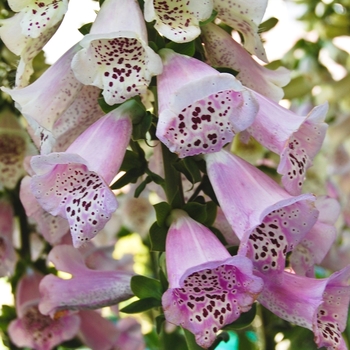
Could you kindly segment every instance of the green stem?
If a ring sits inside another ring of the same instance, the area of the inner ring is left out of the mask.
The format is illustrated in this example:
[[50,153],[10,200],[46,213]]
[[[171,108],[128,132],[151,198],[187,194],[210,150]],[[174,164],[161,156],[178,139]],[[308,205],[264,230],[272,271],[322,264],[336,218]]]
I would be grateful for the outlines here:
[[181,175],[175,168],[172,163],[178,158],[175,154],[170,152],[166,146],[162,143],[163,164],[164,168],[164,176],[165,180],[164,189],[169,205],[170,204],[175,208],[181,208],[184,204],[184,200],[182,188]]
[[202,350],[203,348],[198,345],[195,340],[195,336],[192,333],[185,329],[183,329],[184,331],[186,342],[188,349],[189,350]]

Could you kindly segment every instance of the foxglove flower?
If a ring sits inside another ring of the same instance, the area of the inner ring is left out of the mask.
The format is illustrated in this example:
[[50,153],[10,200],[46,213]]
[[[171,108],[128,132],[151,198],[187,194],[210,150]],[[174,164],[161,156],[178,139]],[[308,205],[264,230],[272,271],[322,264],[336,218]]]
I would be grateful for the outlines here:
[[21,57],[17,70],[16,77],[16,87],[25,87],[29,82],[30,77],[33,72],[32,61],[57,30],[68,7],[68,0],[48,0],[38,1],[30,0],[26,1],[10,0],[9,5],[14,12],[20,12],[8,19],[0,21],[0,36],[2,40],[11,52]]
[[117,207],[117,202],[115,196],[108,186],[118,171],[122,161],[131,136],[132,124],[129,117],[133,112],[133,102],[130,101],[117,108],[93,124],[73,142],[65,152],[36,156],[31,159],[31,166],[35,174],[31,180],[31,190],[42,207],[52,215],[59,215],[67,219],[69,223],[74,246],[78,247],[92,238],[101,230]]
[[275,70],[268,69],[262,66],[253,59],[250,54],[225,31],[213,23],[210,23],[202,27],[202,32],[201,36],[205,45],[204,47],[208,58],[213,66],[230,67],[239,73],[235,77],[241,81],[243,85],[277,102],[283,98],[284,93],[282,87],[288,84],[290,80],[290,71],[283,67],[280,67]]
[[236,320],[242,312],[248,311],[262,289],[263,284],[261,279],[253,275],[251,261],[245,257],[241,256],[231,257],[227,250],[210,230],[193,220],[184,212],[180,210],[174,210],[171,215],[173,220],[167,235],[166,244],[166,259],[169,285],[169,289],[163,294],[162,303],[167,321],[181,326],[195,334],[197,344],[207,349],[213,342],[218,330]]
[[147,30],[137,0],[105,0],[97,17],[91,28],[90,34],[86,35],[80,43],[83,48],[75,56],[72,63],[72,68],[78,80],[87,85],[93,85],[103,89],[103,95],[106,102],[110,105],[121,103],[134,96],[146,92],[152,76],[161,73],[162,67],[160,58],[148,45]]
[[157,0],[146,0],[144,12],[145,20],[148,22],[156,21],[154,26],[157,31],[170,40],[175,42],[182,43],[191,41],[200,35],[199,21],[204,21],[211,16],[213,8],[213,0],[204,0],[200,2],[193,1],[177,1],[167,0],[163,1]]
[[310,277],[314,277],[314,264],[320,264],[326,255],[333,243],[336,237],[336,229],[334,225],[340,213],[340,205],[335,199],[323,196],[316,199],[315,204],[316,207],[319,211],[319,216],[317,222],[305,236],[301,242],[294,249],[290,257],[290,261],[294,271],[298,274]]
[[110,321],[104,318],[98,313],[95,311],[85,310],[79,312],[81,323],[79,336],[88,347],[94,350],[124,349],[133,350],[143,350],[145,347],[140,325],[136,320],[130,317],[118,320],[116,324],[114,324]]
[[13,209],[11,203],[4,198],[1,198],[0,201],[0,277],[8,276],[13,274],[16,264],[17,258],[13,244],[14,218],[14,214]]
[[99,270],[92,270],[87,267],[82,256],[79,251],[68,245],[58,245],[53,248],[48,257],[51,262],[53,262],[57,270],[67,272],[73,275],[72,279],[65,280],[51,274],[44,277],[40,284],[41,301],[40,299],[39,309],[41,313],[55,317],[59,315],[69,313],[69,311],[89,309],[97,309],[116,304],[133,296],[133,294],[130,288],[131,273],[123,271]]
[[296,246],[316,222],[318,213],[313,204],[314,197],[310,193],[294,197],[289,194],[265,174],[242,159],[226,151],[219,152],[205,155],[208,175],[219,203],[227,219],[237,236],[241,240],[240,251],[242,255],[247,254],[253,261],[255,268],[265,273],[279,273],[284,270],[286,254]]
[[313,324],[313,329],[316,344],[320,347],[325,346],[329,350],[333,349],[346,350],[347,348],[341,334],[345,330],[347,323],[347,317],[350,299],[350,265],[341,270],[334,273],[328,278],[326,287],[323,294],[323,303],[318,307],[316,320]]
[[306,171],[312,164],[313,159],[320,149],[322,145],[326,132],[327,126],[324,122],[328,107],[327,103],[316,107],[306,116],[299,116],[257,93],[253,92],[259,104],[259,111],[253,123],[247,130],[258,142],[271,151],[280,155],[280,162],[277,170],[282,176],[282,182],[286,190],[293,195],[297,195],[301,193],[302,185],[305,177]]
[[220,73],[208,65],[196,59],[176,53],[168,49],[164,49],[160,51],[164,66],[163,73],[157,77],[158,89],[159,118],[156,135],[171,151],[176,153],[181,157],[219,151],[223,146],[231,141],[236,133],[245,129],[252,124],[258,109],[258,105],[250,92],[242,86],[240,82],[232,75],[225,73]]
[[50,350],[61,343],[74,337],[79,330],[80,320],[79,316],[75,315],[66,315],[52,319],[48,316],[42,315],[38,309],[38,303],[40,298],[39,289],[38,289],[42,276],[37,273],[31,271],[21,278],[17,286],[16,293],[16,309],[18,318],[11,322],[8,329],[8,332],[12,342],[19,347],[26,347],[37,350]]
[[284,271],[278,280],[271,278],[267,275],[260,274],[264,281],[264,288],[259,296],[258,301],[265,307],[279,317],[289,322],[311,330],[313,329],[313,325],[316,320],[317,311],[323,300],[323,294],[327,284],[327,279],[316,279],[297,275]]
[[214,0],[214,8],[217,12],[217,16],[224,22],[241,33],[244,38],[244,46],[250,54],[255,54],[258,58],[265,62],[267,62],[266,54],[260,37],[258,33],[258,27],[261,22],[267,6],[267,0],[235,0],[234,2],[225,0]]
[[0,114],[0,189],[4,187],[10,189],[14,189],[20,179],[25,173],[23,164],[25,156],[29,155],[31,153],[29,137],[18,121],[16,116],[6,109]]
[[2,88],[2,90],[9,94],[16,103],[17,107],[26,119],[31,127],[38,133],[40,132],[39,127],[47,130],[52,131],[55,122],[67,109],[72,103],[83,86],[75,77],[70,67],[72,59],[76,52],[80,49],[80,45],[75,45],[69,50],[53,65],[48,68],[35,82],[24,88],[16,88],[14,89]]

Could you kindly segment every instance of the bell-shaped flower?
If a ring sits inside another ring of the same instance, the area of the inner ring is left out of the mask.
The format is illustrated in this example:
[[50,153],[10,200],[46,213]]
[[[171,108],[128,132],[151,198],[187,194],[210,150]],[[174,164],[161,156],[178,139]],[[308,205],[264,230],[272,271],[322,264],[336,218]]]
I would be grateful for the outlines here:
[[348,266],[332,274],[327,280],[327,284],[323,294],[323,303],[318,307],[316,321],[314,319],[313,329],[316,344],[320,347],[325,347],[329,350],[335,349],[340,350],[346,350],[347,347],[341,333],[344,332],[347,325],[349,304],[350,300],[350,264]]
[[31,189],[35,197],[43,208],[54,216],[59,215],[67,219],[69,223],[74,246],[78,247],[92,238],[101,230],[117,207],[117,202],[115,196],[108,186],[116,175],[122,162],[131,135],[132,127],[130,116],[134,113],[134,103],[130,100],[97,121],[81,134],[69,147],[65,152],[52,153],[47,155],[35,156],[31,158],[31,167],[35,173],[31,180]]
[[10,95],[15,102],[17,107],[33,129],[39,134],[41,130],[38,130],[39,127],[52,131],[55,122],[67,109],[72,103],[83,86],[75,77],[70,67],[72,59],[75,54],[81,47],[77,44],[70,49],[54,64],[47,69],[35,82],[24,88],[7,89],[3,87],[2,90]]
[[197,342],[200,346],[207,348],[212,344],[218,331],[223,327],[239,318],[240,314],[249,310],[262,289],[263,284],[261,279],[253,275],[252,264],[250,260],[242,256],[231,256],[223,245],[210,230],[192,219],[183,210],[174,210],[171,215],[172,221],[166,240],[166,261],[169,284],[169,289],[163,294],[162,303],[167,321],[181,326],[194,334]]
[[180,43],[188,42],[193,40],[199,36],[201,31],[199,24],[200,21],[204,21],[211,16],[213,9],[213,0],[205,0],[198,2],[192,0],[188,1],[181,0],[175,2],[167,0],[163,1],[157,0],[145,0],[144,16],[146,21],[149,22],[156,21],[154,27],[160,34],[172,41]]
[[20,179],[25,173],[23,164],[25,156],[31,153],[29,137],[25,130],[20,124],[17,118],[13,113],[6,109],[4,109],[0,114],[0,190],[4,187],[10,189],[14,189]]
[[312,330],[317,313],[318,307],[323,303],[323,294],[327,284],[327,279],[320,279],[310,278],[293,274],[289,272],[284,271],[278,280],[271,278],[267,275],[260,274],[264,281],[264,288],[258,299],[259,303],[281,318],[287,321],[305,328]]
[[9,50],[15,54],[21,57],[17,70],[16,77],[16,87],[25,87],[29,82],[30,77],[33,72],[32,61],[54,34],[58,28],[68,7],[68,0],[62,0],[58,1],[46,0],[39,1],[31,0],[22,1],[16,0],[10,0],[9,5],[13,11],[18,12],[13,17],[0,21],[0,37]]
[[242,159],[226,151],[219,152],[205,155],[208,176],[220,205],[227,219],[237,236],[241,241],[240,250],[241,254],[246,255],[252,259],[256,269],[265,273],[279,273],[284,270],[286,254],[296,246],[316,222],[318,215],[318,211],[313,204],[314,196],[310,194],[304,194],[293,197],[268,176],[258,169]]
[[260,37],[258,33],[258,27],[261,22],[267,6],[267,0],[235,0],[235,2],[224,0],[214,0],[214,8],[217,12],[217,17],[224,22],[242,34],[244,41],[244,46],[250,54],[255,54],[258,58],[265,62],[267,62],[266,54]]
[[62,315],[53,320],[48,316],[41,314],[38,309],[38,305],[40,297],[39,288],[39,284],[43,276],[37,273],[31,271],[24,275],[20,280],[17,286],[16,293],[16,309],[18,318],[14,320],[9,324],[8,331],[11,341],[18,347],[25,347],[37,350],[48,350],[52,349],[63,342],[69,340],[75,336],[79,330],[80,320],[79,316],[75,315]]
[[228,67],[238,71],[236,78],[241,81],[243,85],[277,102],[283,98],[284,92],[282,87],[288,84],[290,80],[290,71],[283,67],[280,67],[275,70],[268,69],[262,66],[252,58],[250,54],[225,31],[213,23],[209,23],[202,27],[201,37],[204,43],[204,47],[207,57],[212,65],[220,67]]
[[347,316],[350,298],[350,264],[348,266],[327,278],[321,279],[310,278],[293,274],[285,271],[282,275],[280,280],[276,281],[268,276],[261,275],[264,281],[264,288],[258,298],[259,303],[281,318],[292,323],[311,330],[314,332],[316,344],[320,347],[325,346],[329,350],[346,350],[347,348],[341,334],[345,329],[347,322]]
[[337,231],[334,225],[340,213],[340,206],[337,200],[333,198],[323,196],[316,199],[315,204],[316,207],[319,211],[319,216],[317,221],[315,224],[305,236],[302,240],[294,249],[290,257],[290,262],[293,269],[297,274],[310,277],[314,277],[314,264],[320,264],[326,255],[335,240]]
[[64,218],[59,216],[54,216],[49,213],[43,209],[37,201],[30,188],[31,179],[30,176],[26,176],[21,180],[20,193],[20,198],[27,215],[30,219],[34,221],[37,226],[37,232],[42,235],[47,242],[53,245],[60,243],[63,236],[69,232],[69,225],[68,220]]
[[140,325],[135,319],[131,317],[120,319],[115,324],[100,315],[98,312],[89,310],[79,311],[79,314],[81,321],[79,336],[83,343],[93,350],[127,349],[130,350],[145,350],[145,345]]
[[141,10],[136,0],[105,0],[102,5],[95,21],[92,26],[89,34],[84,37],[80,44],[84,48],[75,55],[72,64],[72,68],[77,79],[86,85],[92,85],[103,89],[103,95],[106,102],[110,105],[121,103],[134,96],[145,93],[152,77],[162,72],[162,66],[160,58],[148,45],[147,31]]
[[1,198],[0,201],[0,277],[11,275],[14,273],[17,258],[13,244],[14,220],[14,214],[12,206],[10,202],[4,198]]
[[252,124],[258,111],[258,106],[251,92],[244,88],[241,84],[232,74],[220,73],[208,65],[194,58],[178,54],[169,49],[164,49],[159,52],[163,60],[163,73],[157,77],[158,91],[159,120],[158,121],[156,135],[171,151],[183,157],[218,151],[226,144],[231,142],[236,133],[245,129]]
[[302,185],[305,178],[306,171],[312,164],[313,159],[320,149],[326,134],[327,125],[324,121],[328,108],[328,103],[313,108],[307,116],[299,116],[287,109],[257,93],[253,93],[259,104],[259,111],[253,123],[247,130],[258,142],[271,151],[280,155],[280,162],[277,170],[282,176],[282,183],[286,190],[293,195],[297,195],[301,193]]
[[93,270],[88,268],[85,263],[83,257],[79,251],[73,247],[68,245],[57,245],[50,252],[48,258],[55,266],[57,270],[63,271],[73,275],[72,279],[63,279],[51,274],[44,277],[40,284],[40,288],[41,298],[39,306],[39,310],[45,315],[49,315],[52,317],[57,317],[57,315],[65,314],[75,310],[96,309],[116,304],[133,296],[130,286],[130,281],[133,274],[128,272],[115,270]]

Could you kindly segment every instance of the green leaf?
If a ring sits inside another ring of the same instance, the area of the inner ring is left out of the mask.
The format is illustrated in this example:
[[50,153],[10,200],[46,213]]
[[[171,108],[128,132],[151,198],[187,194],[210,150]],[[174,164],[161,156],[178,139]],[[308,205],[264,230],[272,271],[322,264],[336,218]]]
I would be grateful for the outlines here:
[[136,124],[133,125],[133,128],[132,137],[134,141],[142,139],[146,139],[146,134],[150,128],[152,121],[152,117],[151,113],[147,112],[146,114],[145,112],[140,122]]
[[132,169],[141,167],[142,165],[142,163],[140,159],[138,154],[132,151],[128,150],[127,149],[122,163],[120,169],[120,171],[124,171],[126,172]]
[[157,222],[154,222],[150,229],[150,231],[151,251],[165,251],[165,244],[166,240],[167,230],[165,227],[162,227],[158,226]]
[[161,300],[162,296],[162,287],[160,281],[155,279],[144,276],[138,275],[137,276],[133,276],[131,279],[131,288],[135,295],[141,299],[153,298],[159,300]]
[[171,209],[170,205],[166,202],[161,202],[154,205],[154,208],[156,212],[156,217],[158,226],[166,226],[166,220],[170,214],[171,210]]
[[88,23],[82,26],[78,29],[83,36],[84,34],[84,36],[90,33],[90,30],[92,26],[92,23]]
[[161,305],[161,301],[157,299],[153,298],[144,298],[146,299],[141,299],[134,302],[121,309],[120,312],[127,313],[129,314],[142,312],[150,309],[154,307],[160,307]]
[[157,316],[155,320],[156,322],[156,329],[158,335],[161,332],[163,323],[165,322],[165,317],[162,313],[161,315]]
[[207,218],[206,207],[204,204],[202,204],[195,202],[190,202],[186,204],[185,205],[183,208],[189,215],[190,217],[198,222],[203,223],[205,222]]
[[252,322],[254,319],[256,315],[256,303],[254,303],[249,311],[241,314],[241,315],[237,320],[230,324],[225,326],[223,329],[226,330],[235,330],[245,328],[249,326]]
[[172,49],[173,50],[178,53],[192,57],[195,53],[195,42],[193,39],[193,41],[185,43],[179,43],[171,42],[167,44],[166,43],[166,48]]
[[120,178],[114,183],[112,184],[111,189],[119,189],[129,184],[130,183],[136,183],[139,177],[143,175],[144,173],[142,169],[133,168],[128,171]]
[[120,105],[121,104],[117,104],[110,106],[112,105],[107,104],[102,95],[102,91],[101,94],[99,98],[98,99],[98,103],[101,108],[102,109],[105,114],[106,112],[106,114],[119,107]]
[[204,221],[205,226],[212,226],[215,221],[217,213],[217,205],[212,201],[206,203],[206,210],[207,218],[205,222]]
[[197,164],[191,157],[187,157],[183,159],[183,162],[186,168],[190,174],[191,175],[191,179],[188,179],[193,183],[195,183],[200,182],[202,177]]
[[266,32],[270,30],[276,26],[279,20],[277,18],[273,17],[270,18],[259,25],[259,27],[258,32],[261,33]]
[[148,175],[145,180],[141,182],[141,184],[135,189],[134,196],[136,198],[140,197],[139,196],[143,191],[146,187],[148,183],[150,183],[152,181],[150,177]]

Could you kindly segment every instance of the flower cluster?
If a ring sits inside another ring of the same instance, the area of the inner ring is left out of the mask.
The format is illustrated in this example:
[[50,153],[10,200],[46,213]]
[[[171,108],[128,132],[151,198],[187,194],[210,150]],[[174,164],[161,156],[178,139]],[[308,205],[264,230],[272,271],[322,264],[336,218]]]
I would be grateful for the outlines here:
[[[306,192],[304,183],[325,138],[328,125],[325,121],[329,105],[325,102],[300,115],[278,103],[284,96],[283,87],[290,82],[290,71],[283,67],[272,71],[258,62],[267,60],[259,30],[268,1],[188,0],[104,0],[87,34],[31,84],[32,61],[59,26],[69,3],[64,0],[47,2],[9,0],[9,6],[16,14],[0,22],[0,37],[10,50],[20,57],[14,86],[0,88],[13,99],[21,116],[17,118],[13,108],[0,112],[0,274],[11,279],[16,288],[16,318],[12,317],[7,330],[10,340],[17,346],[45,350],[71,340],[94,349],[146,349],[139,321],[122,315],[156,308],[159,336],[180,335],[179,326],[185,330],[187,345],[191,350],[194,343],[205,349],[212,349],[219,344],[226,329],[239,328],[247,315],[258,318],[255,308],[267,309],[284,321],[313,331],[316,346],[341,350],[347,347],[341,333],[345,330],[350,299],[350,264],[320,276],[314,273],[337,238],[336,222],[341,210],[338,201],[329,196]],[[133,268],[133,258],[126,254],[117,260],[118,252],[125,253],[120,242],[136,233],[141,237],[140,245],[149,249],[147,269]],[[250,162],[239,155],[238,148],[249,149],[252,143],[265,150],[257,162]],[[13,242],[15,217],[19,217],[20,242]],[[240,32],[242,43],[233,40],[232,31]],[[116,306],[135,296],[140,299],[128,301],[120,311]]]

